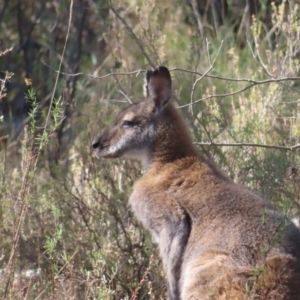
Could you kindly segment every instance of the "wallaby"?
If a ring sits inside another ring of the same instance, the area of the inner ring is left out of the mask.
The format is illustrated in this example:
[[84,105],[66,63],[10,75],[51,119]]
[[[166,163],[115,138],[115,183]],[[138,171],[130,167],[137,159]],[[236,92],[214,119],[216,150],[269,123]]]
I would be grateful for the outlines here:
[[147,172],[135,183],[129,201],[136,216],[151,233],[159,248],[167,280],[169,300],[195,300],[218,299],[238,300],[242,299],[287,300],[300,299],[300,233],[296,226],[278,214],[270,203],[243,187],[234,183],[211,162],[199,153],[193,143],[187,127],[177,108],[170,102],[172,81],[169,71],[166,67],[161,66],[153,70],[146,71],[145,99],[128,107],[119,113],[113,122],[92,144],[96,156],[106,158],[129,157],[142,159]]

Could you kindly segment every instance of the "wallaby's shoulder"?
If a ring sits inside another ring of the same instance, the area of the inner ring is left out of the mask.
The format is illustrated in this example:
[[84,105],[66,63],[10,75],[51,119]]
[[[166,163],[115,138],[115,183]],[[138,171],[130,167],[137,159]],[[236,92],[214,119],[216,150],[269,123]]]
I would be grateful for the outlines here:
[[180,186],[186,182],[193,182],[195,183],[203,180],[218,181],[225,181],[231,184],[231,180],[211,162],[203,157],[199,155],[187,157],[165,164],[155,164],[135,183],[134,188],[143,189],[141,188],[158,189],[165,189]]
[[132,196],[137,198],[136,201],[144,201],[139,199],[147,197],[156,197],[157,204],[162,206],[167,204],[158,197],[163,194],[171,196],[177,199],[192,214],[193,210],[198,211],[198,207],[214,207],[213,212],[219,212],[223,215],[226,213],[241,216],[241,218],[246,215],[251,216],[259,214],[260,215],[275,210],[271,203],[245,187],[235,183],[220,170],[214,163],[200,155],[176,160],[170,163],[153,165],[134,185]]
[[134,186],[134,190],[140,190],[146,193],[152,194],[159,192],[167,191],[175,187],[181,187],[184,182],[198,181],[200,174],[199,162],[198,157],[187,157],[189,158],[179,159],[177,161],[165,164],[161,164],[159,163],[151,167],[140,179],[135,182]]

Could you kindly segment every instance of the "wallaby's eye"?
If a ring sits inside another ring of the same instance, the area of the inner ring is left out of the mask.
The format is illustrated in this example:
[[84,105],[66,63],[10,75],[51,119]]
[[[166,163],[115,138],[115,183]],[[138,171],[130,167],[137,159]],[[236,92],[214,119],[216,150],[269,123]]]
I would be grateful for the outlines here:
[[122,124],[122,127],[132,127],[136,125],[136,122],[125,120],[124,120]]

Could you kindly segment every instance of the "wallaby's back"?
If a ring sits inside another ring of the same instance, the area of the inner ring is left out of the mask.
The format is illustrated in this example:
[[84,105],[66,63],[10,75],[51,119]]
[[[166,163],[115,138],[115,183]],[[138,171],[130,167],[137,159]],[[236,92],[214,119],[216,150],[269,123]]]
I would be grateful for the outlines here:
[[211,163],[197,152],[182,117],[169,99],[171,95],[171,78],[168,70],[164,66],[146,73],[146,99],[123,110],[116,119],[92,144],[98,157],[116,157],[125,156],[142,158],[148,171],[135,183],[130,200],[130,204],[137,217],[150,232],[159,247],[168,283],[168,296],[170,300],[242,299],[291,300],[300,299],[300,232],[294,225],[277,213],[270,203],[243,187],[235,184]]

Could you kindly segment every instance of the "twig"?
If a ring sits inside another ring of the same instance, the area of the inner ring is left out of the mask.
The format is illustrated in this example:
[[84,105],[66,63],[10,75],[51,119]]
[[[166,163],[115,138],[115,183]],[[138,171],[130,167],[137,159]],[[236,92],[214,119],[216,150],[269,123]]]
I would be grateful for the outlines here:
[[[260,80],[255,80],[243,78],[231,78],[207,74],[206,77],[210,78],[217,79],[225,81],[238,82],[243,82],[259,84],[263,84],[280,82],[285,81],[296,81],[300,80],[300,77],[288,77],[276,78]],[[177,68],[173,68],[169,70],[172,71],[182,71],[182,72],[194,74],[198,75],[202,75],[204,74],[196,71],[195,71],[179,68],[175,67]]]
[[[212,95],[196,100],[191,103],[179,106],[181,108],[187,107],[212,98],[222,98],[235,95],[245,91],[257,85],[261,85],[265,84],[276,83],[282,84],[289,88],[291,88],[296,92],[300,93],[300,91],[296,90],[282,82],[287,81],[299,81],[300,77],[289,77],[275,78],[260,80],[256,81],[256,80],[241,78],[229,78],[213,75],[206,74],[211,71],[211,67],[204,73],[189,70],[175,67],[170,69],[171,72],[176,71],[181,71],[187,73],[194,74],[202,76],[196,80],[193,86],[194,90],[196,84],[204,77],[208,77],[210,78],[233,82],[246,82],[251,84],[243,88],[231,93]],[[117,73],[113,72],[102,76],[96,76],[88,74],[82,72],[73,74],[62,72],[55,70],[48,65],[44,61],[43,63],[55,72],[62,75],[71,76],[80,76],[82,75],[90,78],[97,79],[103,79],[112,76],[127,76],[134,75],[138,76],[141,73],[143,73],[147,71],[142,69],[130,72],[123,72]],[[190,96],[193,97],[193,94]]]
[[25,196],[28,191],[30,187],[30,177],[29,175],[34,163],[36,156],[32,156],[34,157],[31,157],[27,164],[23,178],[22,182],[22,186],[20,192],[19,199],[24,201],[22,201],[22,203],[17,221],[16,228],[16,230],[13,237],[13,243],[8,262],[7,264],[6,273],[5,275],[7,280],[6,282],[4,296],[5,300],[9,292],[9,288],[11,284],[11,278],[13,274],[13,264],[15,255],[19,240],[21,227],[23,223],[27,209],[27,203],[25,200]]
[[39,151],[40,151],[43,145],[42,141],[46,134],[47,128],[48,123],[50,118],[52,107],[53,102],[54,100],[55,92],[57,88],[60,72],[62,65],[66,48],[66,47],[68,40],[71,26],[72,18],[73,4],[73,0],[71,0],[70,7],[70,11],[68,25],[65,42],[60,61],[58,70],[55,82],[52,94],[50,101],[47,117],[46,118],[44,130],[42,135],[41,142],[39,147]]
[[[257,53],[255,54],[253,49],[249,40],[247,38],[247,42],[254,59],[267,75],[273,79],[270,80],[274,79],[274,77],[267,68],[263,62],[263,61],[257,49],[255,52]],[[300,93],[300,91],[290,86],[283,82],[282,81],[284,80],[279,80],[281,81],[275,81],[275,82],[288,88],[294,91],[295,92]],[[296,79],[294,80],[298,80],[300,79]]]
[[[221,98],[235,95],[245,91],[257,85],[259,85],[269,83],[281,83],[281,81],[292,80],[292,79],[282,78],[278,79],[277,79],[273,78],[275,79],[270,79],[259,81],[249,81],[253,83],[243,88],[233,92],[229,93],[222,94],[210,95],[208,96],[197,100],[192,103],[187,104],[180,106],[180,108],[189,107],[187,106],[193,105],[200,102],[213,98]],[[300,77],[296,77],[298,81],[299,79],[300,81]],[[295,80],[295,78],[293,79],[294,80]]]
[[68,73],[59,71],[54,69],[50,66],[44,61],[42,61],[43,64],[56,73],[61,74],[59,75],[71,76],[69,77],[83,76],[94,79],[103,79],[112,76],[118,76],[116,75],[125,76],[134,75],[138,76],[140,73],[144,73],[147,71],[142,69],[130,72],[119,72],[121,73],[112,72],[102,76],[97,76],[89,74],[83,72],[73,73]]
[[[63,93],[64,94],[63,109],[62,114],[64,117],[55,131],[56,131],[57,144],[56,149],[55,160],[58,161],[61,153],[60,149],[63,147],[63,134],[64,130],[68,123],[72,122],[72,118],[74,110],[74,100],[77,87],[78,77],[69,77],[66,81],[66,88]],[[84,25],[87,15],[87,5],[88,5],[86,1],[79,1],[77,6],[74,7],[74,16],[75,16],[73,24],[75,24],[76,30],[77,31],[76,38],[71,47],[69,45],[69,52],[66,60],[70,66],[73,65],[74,72],[78,72],[80,67],[80,61],[82,53],[82,41],[83,29]]]
[[267,68],[264,63],[257,49],[254,54],[254,50],[253,50],[250,42],[247,38],[247,42],[251,52],[253,56],[253,57],[262,68],[263,70],[269,77],[274,78],[274,77]]
[[147,60],[149,64],[153,67],[155,67],[155,65],[154,63],[149,56],[146,51],[144,47],[141,43],[140,41],[135,34],[132,29],[125,20],[117,11],[113,6],[110,6],[111,11],[114,13],[117,18],[121,21],[132,37],[136,43],[139,47],[142,53]]
[[[276,78],[260,80],[257,81],[255,80],[243,78],[232,78],[206,74],[205,77],[226,81],[237,82],[244,82],[256,84],[262,84],[275,83],[285,81],[299,81],[300,77],[288,77]],[[59,73],[60,75],[71,76],[85,76],[89,78],[98,79],[104,79],[108,77],[115,76],[125,76],[134,75],[138,76],[140,73],[144,73],[147,71],[143,69],[137,70],[130,72],[112,72],[102,76],[96,76],[91,74],[83,73],[85,72],[73,73],[69,73],[63,72],[56,70],[51,67],[44,61],[42,61],[43,64],[56,73]],[[176,67],[174,68],[169,68],[170,72],[177,71],[203,76],[204,73],[199,72],[181,68]]]
[[74,257],[79,251],[77,248],[75,251],[67,261],[56,274],[55,277],[55,279],[57,279],[59,274],[63,271],[65,267],[69,264]]
[[[221,44],[215,57],[212,63],[210,58],[209,51],[209,43],[207,40],[207,48],[208,54],[210,65],[209,69],[204,73],[194,82],[191,93],[191,97],[190,106],[192,107],[194,103],[193,102],[193,98],[195,89],[197,84],[212,70],[217,58],[218,58],[219,55],[222,47],[223,45],[223,41],[222,39]],[[193,111],[192,109],[192,113],[193,115]]]
[[148,266],[145,271],[138,285],[133,292],[131,298],[131,300],[136,300],[138,296],[138,293],[142,286],[146,280],[146,278],[150,271],[153,260],[153,255],[154,254],[150,255]]
[[2,52],[0,52],[0,57],[11,51],[12,51],[13,47],[6,49]]
[[[210,43],[206,37],[206,42],[207,50],[206,48],[207,52],[210,65],[211,66],[212,66],[210,53],[209,52],[209,47]],[[223,41],[222,39],[222,43],[223,45]]]
[[133,103],[125,93],[121,90],[118,91],[127,99],[127,100],[131,105]]
[[206,142],[195,142],[194,145],[208,146],[235,147],[252,147],[265,148],[282,150],[286,150],[293,151],[296,149],[300,148],[300,144],[298,144],[291,146],[285,146],[271,145],[252,143],[224,143]]
[[179,108],[183,108],[187,107],[191,105],[194,105],[198,103],[209,99],[216,98],[222,98],[235,95],[245,91],[258,84],[252,84],[248,86],[237,91],[230,93],[221,94],[211,95],[208,96],[197,100],[192,103],[187,104],[179,106]]
[[[263,39],[263,42],[267,41],[266,40],[270,41],[271,39],[272,34],[274,34],[278,28],[282,25],[282,21],[284,20],[280,19],[282,20],[277,21],[271,29],[266,31],[266,35]],[[269,43],[270,45],[270,42]]]
[[200,124],[203,128],[208,139],[211,144],[213,144],[213,142],[208,131],[206,127],[200,119],[196,116],[194,116],[195,118]]

